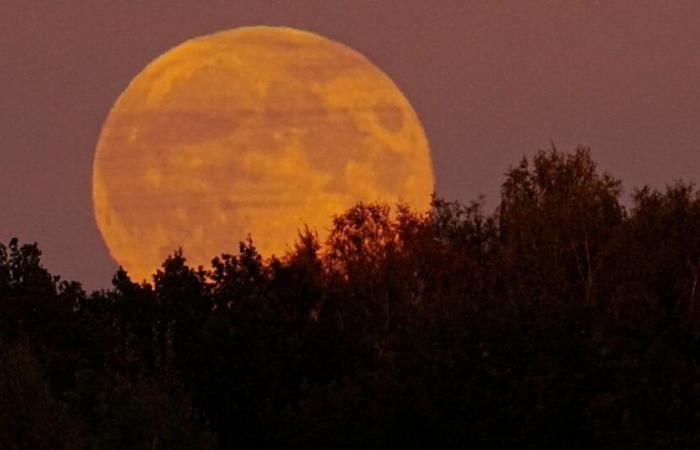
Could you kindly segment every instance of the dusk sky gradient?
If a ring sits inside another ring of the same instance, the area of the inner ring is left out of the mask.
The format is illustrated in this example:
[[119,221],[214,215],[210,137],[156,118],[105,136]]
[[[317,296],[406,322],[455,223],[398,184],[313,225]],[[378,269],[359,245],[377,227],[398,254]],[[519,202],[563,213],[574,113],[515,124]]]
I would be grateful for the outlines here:
[[95,224],[91,202],[91,174],[96,141],[110,107],[131,79],[158,55],[192,37],[247,25],[282,25],[308,30],[341,42],[367,56],[396,82],[418,113],[431,145],[438,196],[467,202],[484,193],[489,210],[495,206],[505,168],[553,141],[561,151],[589,145],[602,168],[623,179],[626,195],[643,184],[659,187],[678,179],[697,181],[700,175],[700,2],[694,1],[379,1],[120,1],[74,1],[4,0],[0,25],[0,168],[0,242],[16,236],[23,242],[39,242],[47,269],[66,278],[81,281],[87,289],[108,287],[117,265],[110,257]]

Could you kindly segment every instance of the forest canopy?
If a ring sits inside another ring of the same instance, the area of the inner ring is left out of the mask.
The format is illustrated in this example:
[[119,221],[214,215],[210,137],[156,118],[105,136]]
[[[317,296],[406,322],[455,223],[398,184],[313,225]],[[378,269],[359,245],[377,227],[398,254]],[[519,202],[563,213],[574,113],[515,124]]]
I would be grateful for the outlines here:
[[507,170],[496,210],[487,214],[481,201],[464,205],[435,198],[428,212],[361,202],[336,218],[328,240],[320,243],[313,230],[302,231],[292,251],[282,257],[262,258],[252,238],[241,243],[237,251],[214,257],[210,267],[189,267],[183,252],[175,251],[147,283],[134,283],[121,268],[113,277],[113,288],[87,293],[79,283],[60,279],[44,269],[38,244],[0,243],[0,448],[140,449],[245,448],[315,449],[454,448],[493,449],[516,448],[700,448],[700,232],[700,192],[691,184],[677,182],[660,191],[645,187],[634,191],[629,206],[621,201],[621,181],[598,169],[587,148],[573,152],[541,151]]

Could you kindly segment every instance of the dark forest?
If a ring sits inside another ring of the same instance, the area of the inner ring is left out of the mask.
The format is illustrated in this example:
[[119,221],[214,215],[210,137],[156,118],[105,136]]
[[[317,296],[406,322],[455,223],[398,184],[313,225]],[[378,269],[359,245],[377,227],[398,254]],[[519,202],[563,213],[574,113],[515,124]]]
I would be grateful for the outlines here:
[[660,191],[646,187],[631,192],[631,201],[623,201],[621,181],[599,170],[585,147],[566,154],[551,148],[506,170],[496,210],[488,214],[481,200],[465,205],[434,198],[431,210],[422,214],[397,205],[359,204],[337,217],[328,238],[321,243],[312,229],[301,232],[293,250],[282,257],[263,258],[255,249],[254,235],[233,252],[213,259],[210,267],[188,267],[185,253],[174,251],[148,283],[134,283],[122,269],[114,275],[112,289],[86,293],[79,283],[62,280],[42,267],[39,245],[12,241],[0,247],[0,449],[419,449],[434,448],[503,449],[667,449],[700,448],[700,193],[693,185],[677,181]]

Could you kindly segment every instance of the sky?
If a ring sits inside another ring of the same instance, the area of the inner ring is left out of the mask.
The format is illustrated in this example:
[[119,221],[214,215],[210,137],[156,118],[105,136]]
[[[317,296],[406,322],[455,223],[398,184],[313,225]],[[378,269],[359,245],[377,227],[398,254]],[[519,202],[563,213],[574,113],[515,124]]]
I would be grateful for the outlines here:
[[108,288],[116,268],[95,224],[91,200],[92,163],[100,129],[114,101],[136,74],[158,55],[192,37],[247,25],[282,25],[309,30],[341,42],[367,56],[393,79],[415,108],[430,141],[438,196],[467,202],[484,194],[488,209],[496,205],[505,169],[553,141],[561,151],[589,145],[601,168],[623,179],[627,195],[644,184],[659,188],[676,180],[699,181],[700,169],[700,1],[500,1],[438,0],[359,1],[227,1],[180,0],[120,1],[0,0],[3,13],[0,36],[0,243],[17,236],[22,242],[38,242],[48,269],[66,279],[81,281],[87,289]]

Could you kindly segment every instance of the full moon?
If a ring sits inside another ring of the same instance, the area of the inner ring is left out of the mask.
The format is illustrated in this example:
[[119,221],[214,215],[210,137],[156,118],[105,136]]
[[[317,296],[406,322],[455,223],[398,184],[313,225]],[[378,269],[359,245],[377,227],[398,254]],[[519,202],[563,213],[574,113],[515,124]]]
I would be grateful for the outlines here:
[[339,43],[310,32],[288,28],[255,26],[221,32],[188,40],[151,61],[131,82],[115,102],[103,126],[96,149],[93,171],[93,203],[97,225],[113,258],[135,279],[147,279],[176,248],[181,248],[191,265],[208,265],[214,256],[233,251],[249,234],[261,255],[282,255],[290,249],[306,224],[324,239],[332,225],[332,217],[359,202],[403,203],[419,211],[429,207],[434,181],[428,142],[414,109],[390,78],[361,54]]

